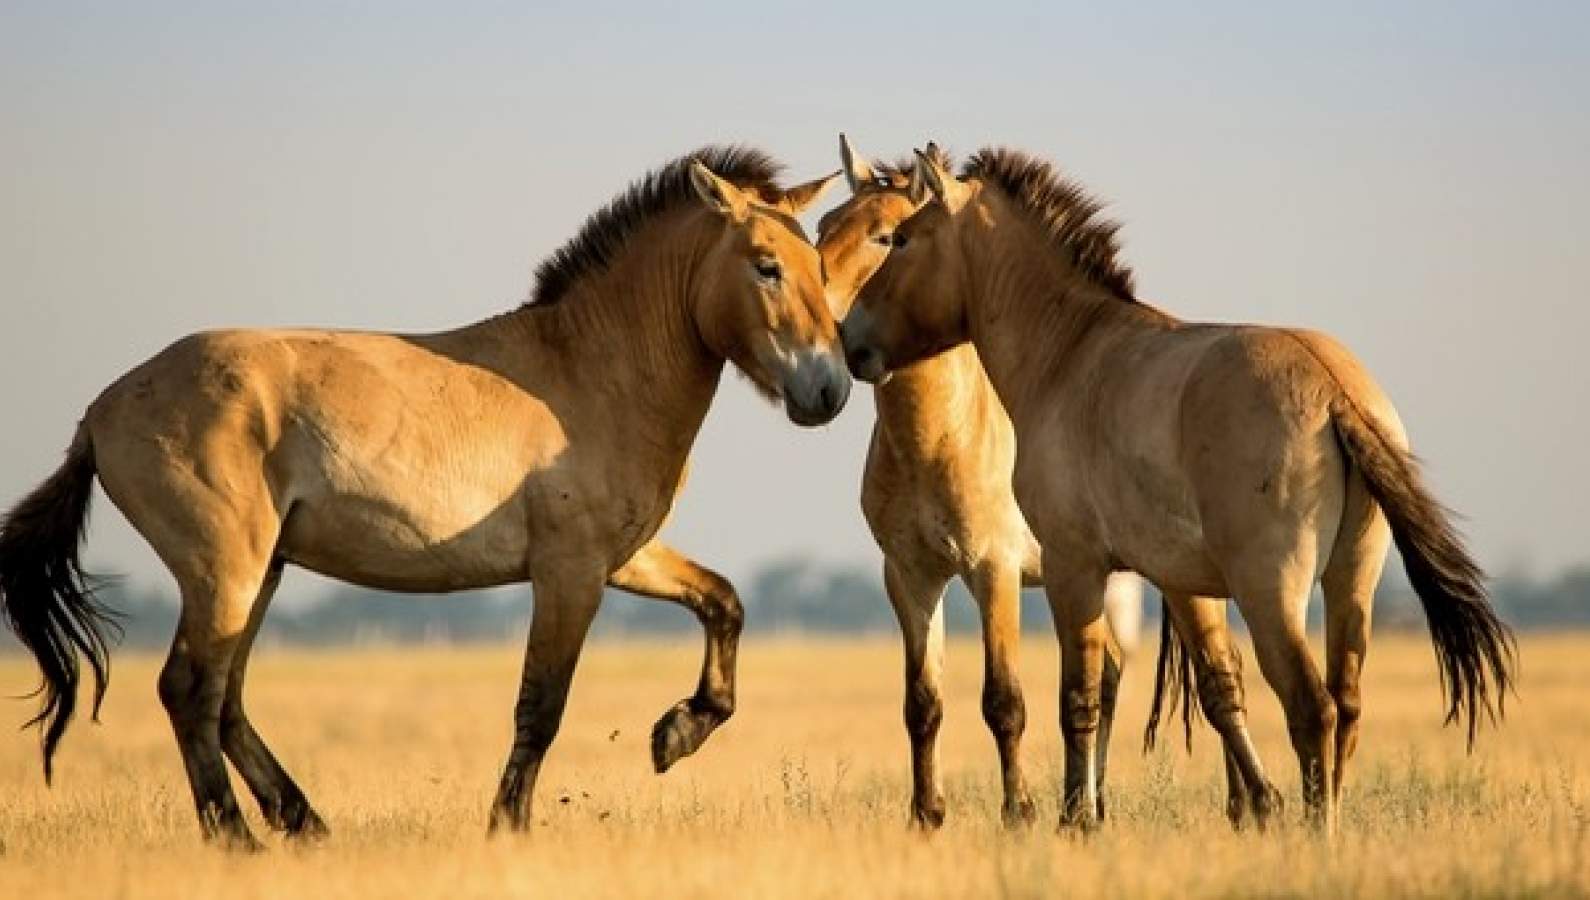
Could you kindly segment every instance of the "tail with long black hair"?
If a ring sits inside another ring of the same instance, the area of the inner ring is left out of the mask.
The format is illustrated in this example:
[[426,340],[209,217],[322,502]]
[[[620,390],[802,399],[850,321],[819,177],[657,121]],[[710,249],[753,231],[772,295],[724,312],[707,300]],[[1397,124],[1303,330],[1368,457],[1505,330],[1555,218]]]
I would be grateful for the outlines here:
[[0,519],[0,607],[15,636],[33,654],[41,670],[42,682],[35,694],[42,695],[41,709],[27,724],[41,726],[45,781],[52,779],[52,756],[75,711],[80,677],[80,656],[86,659],[95,679],[93,714],[96,721],[109,676],[109,634],[119,637],[120,629],[109,610],[95,599],[93,579],[80,567],[79,550],[85,531],[96,468],[91,441],[85,428],[80,426],[62,467]]
[[1192,652],[1172,625],[1168,610],[1162,609],[1160,646],[1156,669],[1154,690],[1149,714],[1144,733],[1144,752],[1151,751],[1156,745],[1161,718],[1173,715],[1179,705],[1184,728],[1186,745],[1190,753],[1194,721],[1202,715],[1196,696],[1196,677]]
[[1387,517],[1410,582],[1423,606],[1439,666],[1448,722],[1464,720],[1472,748],[1481,714],[1493,722],[1504,712],[1505,697],[1515,681],[1516,644],[1510,630],[1494,612],[1482,569],[1466,549],[1447,512],[1423,484],[1414,458],[1342,390],[1329,408],[1338,439],[1352,466],[1363,476],[1369,492]]

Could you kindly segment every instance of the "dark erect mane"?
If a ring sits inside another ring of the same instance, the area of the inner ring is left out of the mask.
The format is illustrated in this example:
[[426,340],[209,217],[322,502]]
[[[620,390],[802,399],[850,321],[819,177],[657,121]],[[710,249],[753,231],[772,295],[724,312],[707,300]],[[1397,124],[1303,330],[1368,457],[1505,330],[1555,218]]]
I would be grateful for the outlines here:
[[1014,150],[985,148],[973,156],[963,168],[962,178],[976,178],[999,189],[1042,225],[1058,246],[1069,255],[1077,272],[1121,300],[1136,302],[1134,277],[1130,268],[1119,259],[1118,223],[1098,217],[1103,205],[1088,195],[1081,186],[1065,178],[1048,163]]
[[775,181],[782,168],[771,156],[759,150],[740,146],[709,146],[676,159],[646,174],[605,206],[589,216],[579,233],[547,258],[535,270],[533,291],[528,306],[551,305],[564,298],[573,284],[586,275],[606,269],[633,235],[656,216],[694,200],[697,196],[691,182],[690,163],[697,159],[718,176],[768,203],[775,203],[783,194]]

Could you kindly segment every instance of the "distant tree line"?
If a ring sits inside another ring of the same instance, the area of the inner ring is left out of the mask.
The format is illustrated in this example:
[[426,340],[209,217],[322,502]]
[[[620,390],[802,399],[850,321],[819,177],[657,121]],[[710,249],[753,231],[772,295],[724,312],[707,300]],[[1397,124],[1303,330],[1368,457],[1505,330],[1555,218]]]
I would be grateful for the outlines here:
[[[265,621],[259,641],[264,645],[323,646],[368,643],[457,643],[517,640],[526,628],[533,595],[528,587],[439,595],[399,595],[334,584],[309,603],[275,603]],[[747,634],[759,635],[786,633],[838,635],[892,632],[897,628],[878,571],[865,566],[824,564],[805,558],[785,558],[764,565],[738,587],[747,612]],[[1580,565],[1543,580],[1516,574],[1498,576],[1491,585],[1502,618],[1520,630],[1590,627],[1590,565]],[[593,630],[598,637],[690,634],[699,630],[694,618],[679,606],[610,590]],[[121,614],[125,647],[165,647],[173,634],[177,611],[173,598],[159,591],[130,589],[112,583],[99,592],[103,600]],[[1377,595],[1376,627],[1423,629],[1423,614],[1395,559],[1391,560]],[[962,584],[952,581],[946,601],[946,627],[953,632],[976,632],[977,612]],[[1023,629],[1049,633],[1052,619],[1040,591],[1027,591],[1022,608]],[[1160,600],[1151,587],[1145,600],[1147,627],[1156,627]],[[16,648],[8,631],[0,630],[0,649]],[[1309,611],[1315,624],[1321,616],[1318,594]]]

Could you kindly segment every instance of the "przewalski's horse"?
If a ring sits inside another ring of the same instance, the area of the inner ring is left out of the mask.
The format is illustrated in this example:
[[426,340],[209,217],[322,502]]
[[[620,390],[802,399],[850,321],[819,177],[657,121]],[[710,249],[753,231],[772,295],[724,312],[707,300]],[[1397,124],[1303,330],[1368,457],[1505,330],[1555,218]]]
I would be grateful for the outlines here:
[[[936,742],[942,715],[940,680],[943,652],[942,596],[951,577],[962,577],[979,609],[985,654],[982,714],[995,740],[1002,768],[1004,821],[1008,826],[1030,822],[1035,814],[1019,754],[1026,716],[1019,676],[1021,587],[1042,584],[1038,547],[1017,506],[1010,487],[1015,455],[1015,432],[969,343],[900,368],[874,390],[877,413],[860,496],[864,515],[885,558],[884,583],[901,628],[905,653],[905,721],[911,744],[913,781],[912,819],[924,828],[941,826],[946,812],[936,767]],[[909,160],[893,166],[868,162],[840,135],[841,161],[853,196],[821,218],[817,233],[830,303],[837,317],[843,317],[863,284],[886,258],[894,229],[926,200],[928,190]],[[1136,646],[1134,607],[1142,601],[1135,574],[1113,574],[1108,598],[1116,613],[1111,622],[1132,625],[1127,641]],[[1120,670],[1118,653],[1105,661],[1101,729],[1108,734]],[[931,144],[927,153],[944,166],[949,160]]]
[[326,827],[249,722],[241,703],[248,652],[284,566],[293,564],[360,585],[402,591],[450,591],[529,581],[536,590],[511,749],[490,817],[492,827],[526,828],[537,772],[559,726],[573,670],[605,585],[679,603],[698,615],[707,637],[699,688],[658,721],[651,746],[658,772],[692,751],[733,712],[741,606],[729,582],[653,539],[681,487],[691,446],[729,359],[802,426],[828,422],[845,404],[850,384],[822,287],[819,258],[792,216],[828,179],[785,193],[775,183],[778,166],[757,150],[709,148],[650,173],[586,222],[582,232],[540,266],[533,301],[518,309],[454,331],[425,335],[308,331],[229,331],[188,336],[124,376],[90,405],[60,469],[0,523],[0,593],[9,622],[42,668],[44,772],[74,710],[81,654],[95,673],[97,711],[107,676],[106,620],[77,564],[94,477],[175,575],[183,601],[178,632],[160,681],[206,836],[244,847],[256,846],[231,790],[224,760],[229,759],[255,794],[270,825],[294,835],[318,835]]
[[[1395,409],[1361,365],[1339,344],[1319,333],[1283,328],[1185,323],[1135,300],[1131,272],[1117,259],[1116,227],[1097,218],[1099,205],[1045,164],[1009,150],[982,150],[956,179],[930,158],[917,157],[933,199],[894,231],[889,257],[864,286],[841,329],[853,373],[868,380],[970,340],[1015,425],[1019,449],[1013,485],[1022,509],[1042,545],[1046,590],[1063,635],[1061,724],[1067,747],[1063,820],[1090,827],[1095,821],[1105,642],[1099,602],[1109,573],[1129,567],[1161,587],[1178,630],[1192,648],[1202,706],[1238,765],[1262,822],[1276,801],[1246,728],[1220,597],[1234,597],[1252,633],[1261,672],[1282,700],[1312,821],[1333,830],[1345,767],[1356,745],[1361,704],[1359,677],[1369,637],[1372,596],[1390,542],[1395,540],[1427,615],[1451,719],[1466,718],[1471,743],[1479,718],[1498,715],[1512,679],[1515,652],[1510,633],[1494,614],[1481,573],[1440,505],[1423,485]],[[1308,653],[1303,614],[1316,579],[1326,593],[1327,671],[1323,680]]]

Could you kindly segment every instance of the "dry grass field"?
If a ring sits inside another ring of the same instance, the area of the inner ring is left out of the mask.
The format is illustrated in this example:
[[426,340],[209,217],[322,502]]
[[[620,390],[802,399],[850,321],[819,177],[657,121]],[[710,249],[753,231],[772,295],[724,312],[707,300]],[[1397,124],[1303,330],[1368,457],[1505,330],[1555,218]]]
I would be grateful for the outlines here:
[[[251,715],[332,826],[329,842],[306,850],[280,844],[255,857],[227,854],[201,845],[175,747],[153,689],[157,659],[119,658],[102,726],[77,725],[64,744],[53,790],[42,786],[33,731],[0,738],[0,897],[484,897],[488,896],[851,897],[996,896],[1565,896],[1590,895],[1590,636],[1527,637],[1520,696],[1503,731],[1486,731],[1471,757],[1458,730],[1441,728],[1433,660],[1423,637],[1380,635],[1370,654],[1363,744],[1351,779],[1340,840],[1327,847],[1298,826],[1297,776],[1273,694],[1250,683],[1250,705],[1264,758],[1288,795],[1287,825],[1263,835],[1232,832],[1224,822],[1217,742],[1203,730],[1189,758],[1176,739],[1147,757],[1138,752],[1152,660],[1130,666],[1111,777],[1112,820],[1091,839],[1054,833],[1058,747],[1053,642],[1030,637],[1025,664],[1029,706],[1027,759],[1042,796],[1043,823],[1026,834],[1000,828],[995,755],[978,713],[979,648],[970,642],[951,645],[942,759],[951,818],[942,833],[924,837],[905,828],[908,781],[895,641],[751,641],[742,654],[741,712],[695,756],[662,778],[649,772],[646,735],[655,716],[693,686],[698,642],[596,645],[582,663],[567,717],[538,787],[537,829],[526,838],[486,840],[485,813],[507,745],[518,658],[513,648],[260,652],[252,669]],[[18,694],[33,684],[31,660],[0,657],[0,693]],[[17,701],[3,708],[14,722],[29,708]]]

